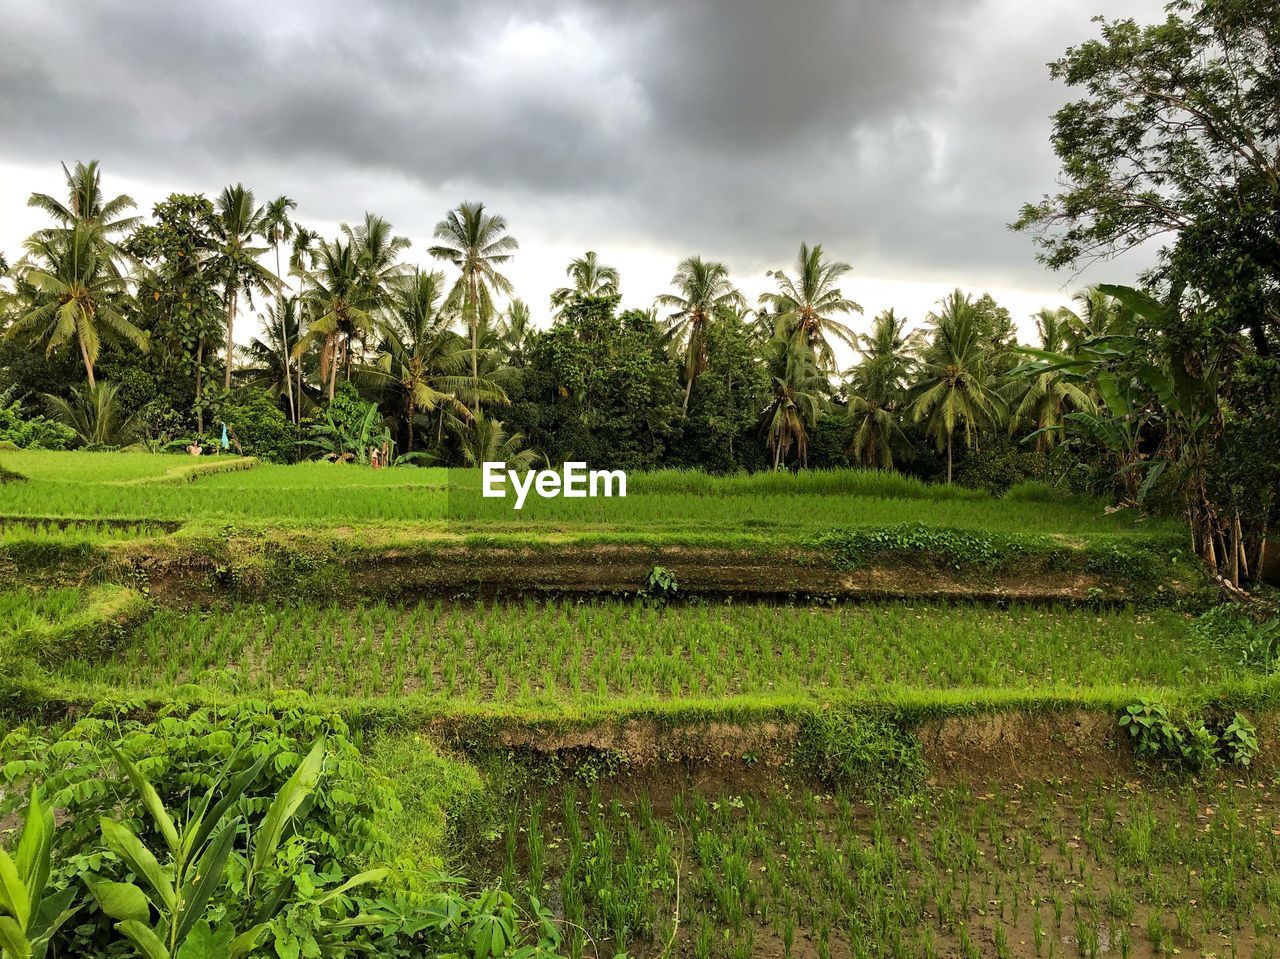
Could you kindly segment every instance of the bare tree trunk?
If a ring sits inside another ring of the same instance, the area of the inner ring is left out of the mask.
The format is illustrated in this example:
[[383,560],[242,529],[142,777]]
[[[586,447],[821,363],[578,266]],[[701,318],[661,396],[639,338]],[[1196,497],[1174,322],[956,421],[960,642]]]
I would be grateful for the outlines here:
[[233,336],[234,326],[238,296],[238,286],[233,282],[228,284],[226,291],[228,303],[228,315],[227,326],[224,389],[229,392],[231,387],[234,345]]
[[80,350],[87,377],[87,383],[90,390],[95,388],[94,366],[84,342],[80,339],[79,344]]
[[284,363],[284,378],[291,419],[296,423],[298,418],[294,400],[290,368],[290,355],[287,326],[283,309],[283,280],[280,267],[279,241],[274,244],[277,285],[277,310],[280,320]]
[[683,409],[686,414],[688,410],[693,382],[693,378],[691,374],[688,379],[683,404]]
[[952,449],[953,443],[953,437],[949,431],[947,439],[947,484],[952,485],[953,467],[953,453]]
[[201,435],[204,431],[202,392],[203,337],[201,338],[197,347],[196,361],[195,394],[194,398],[197,416],[197,430]]

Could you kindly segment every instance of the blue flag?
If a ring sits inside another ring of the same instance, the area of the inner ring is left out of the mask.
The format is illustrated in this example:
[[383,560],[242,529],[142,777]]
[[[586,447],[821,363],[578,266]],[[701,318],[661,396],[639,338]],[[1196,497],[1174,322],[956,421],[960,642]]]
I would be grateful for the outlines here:
[[227,427],[224,421],[222,425],[221,442],[221,447],[226,451],[229,447],[229,441]]

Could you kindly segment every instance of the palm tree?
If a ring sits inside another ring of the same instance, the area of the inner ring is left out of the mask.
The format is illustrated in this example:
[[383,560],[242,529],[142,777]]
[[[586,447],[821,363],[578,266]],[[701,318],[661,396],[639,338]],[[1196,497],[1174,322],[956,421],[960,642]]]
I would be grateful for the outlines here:
[[774,470],[778,469],[786,460],[793,446],[796,450],[796,459],[799,466],[807,467],[808,430],[816,424],[818,413],[822,405],[822,396],[827,387],[826,377],[819,371],[813,353],[805,344],[778,340],[771,345],[770,367],[772,398],[763,418],[766,435],[766,446],[772,455]]
[[[296,229],[289,214],[297,206],[296,202],[283,194],[267,204],[263,217],[263,238],[273,248],[276,268],[276,302],[275,317],[283,324],[286,312],[284,304],[284,282],[280,256],[280,244],[292,240]],[[281,324],[280,355],[283,359],[283,383],[291,419],[296,423],[299,419],[298,406],[295,402],[290,371],[290,338],[288,328]],[[293,314],[296,320],[296,309],[292,309]]]
[[376,387],[398,394],[406,426],[405,453],[413,452],[415,424],[422,413],[445,412],[462,422],[472,418],[475,402],[481,398],[493,401],[506,400],[503,391],[488,379],[474,380],[466,375],[470,357],[465,339],[451,329],[452,316],[442,306],[445,279],[442,273],[417,271],[390,281],[389,303],[378,326],[381,337],[374,364],[361,370],[363,378]]
[[1003,406],[1000,396],[990,383],[991,378],[987,368],[989,345],[983,338],[980,318],[971,298],[956,290],[941,301],[941,312],[929,316],[933,337],[924,352],[914,407],[914,420],[927,419],[926,430],[935,440],[939,452],[945,448],[947,455],[947,484],[952,482],[954,433],[958,425],[964,428],[966,444],[971,444],[981,427],[997,422]]
[[655,301],[657,305],[673,308],[668,318],[668,336],[684,355],[684,372],[686,387],[683,408],[687,414],[693,382],[708,366],[706,334],[709,325],[724,310],[745,307],[745,300],[732,283],[726,265],[716,262],[704,261],[700,256],[691,256],[680,263],[670,284],[679,290],[674,294],[660,294]]
[[363,222],[354,227],[342,223],[341,230],[348,238],[356,251],[364,283],[371,301],[376,304],[382,303],[388,295],[389,285],[395,279],[410,273],[413,268],[398,262],[399,254],[411,245],[407,237],[394,235],[392,226],[385,218],[366,212]]
[[[1013,399],[1017,404],[1010,417],[1009,430],[1011,435],[1022,423],[1029,423],[1036,429],[1036,450],[1042,451],[1057,442],[1068,410],[1076,412],[1094,412],[1096,405],[1086,390],[1069,379],[1062,368],[1034,367],[1018,372],[1009,388],[1017,391]],[[1063,307],[1059,310],[1043,309],[1036,316],[1040,340],[1040,349],[1046,353],[1059,353],[1064,349],[1071,331],[1070,324],[1076,315]]]
[[[302,280],[314,263],[315,249],[321,238],[319,232],[300,226],[296,226],[289,259],[290,272]],[[302,365],[299,360],[295,381],[297,394],[300,398],[304,395]],[[303,312],[310,313],[314,308],[314,302],[304,299],[302,305]]]
[[63,232],[36,234],[26,242],[27,254],[19,264],[19,279],[34,290],[34,306],[11,325],[8,337],[28,337],[35,342],[45,342],[46,356],[75,340],[80,352],[90,390],[95,386],[94,370],[103,338],[129,342],[145,353],[149,347],[148,335],[123,316],[120,308],[129,301],[127,282],[111,265],[109,252],[103,247],[98,227],[88,223],[76,223]]
[[[259,316],[262,327],[262,335],[251,340],[241,352],[250,365],[243,371],[249,374],[248,388],[264,392],[277,402],[296,395],[296,412],[300,416],[314,407],[314,403],[305,392],[293,393],[294,386],[292,344],[296,344],[300,338],[302,301],[299,296],[291,296],[271,305],[266,315]],[[296,363],[301,366],[301,356]]]
[[508,434],[502,422],[477,412],[470,422],[452,421],[450,427],[457,440],[464,460],[469,466],[476,467],[485,462],[504,462],[509,469],[527,470],[540,458],[536,452],[524,448],[524,438],[522,434]]
[[[72,172],[63,163],[62,167],[67,184],[68,200],[64,203],[44,193],[34,193],[29,196],[28,205],[42,210],[55,219],[64,230],[77,225],[87,226],[106,242],[112,235],[129,230],[140,221],[138,216],[121,217],[122,213],[135,207],[136,203],[130,196],[123,194],[109,200],[105,199],[101,187],[101,176],[97,160],[88,163],[78,162]],[[38,232],[37,237],[46,238],[52,230]]]
[[53,417],[74,430],[81,443],[88,447],[120,446],[132,442],[137,436],[137,410],[126,415],[117,397],[118,384],[103,382],[73,389],[71,400],[46,394],[44,399]]
[[871,332],[855,336],[855,344],[862,357],[861,362],[849,372],[849,398],[847,414],[854,430],[849,452],[857,463],[867,468],[888,469],[893,468],[895,452],[909,451],[910,444],[899,422],[899,414],[907,394],[907,387],[919,349],[919,333],[907,331],[905,319],[898,317],[893,309],[886,309],[873,319]]
[[855,334],[846,324],[834,318],[838,314],[863,311],[861,305],[843,296],[836,282],[852,269],[849,264],[841,262],[824,262],[822,245],[809,246],[802,243],[796,260],[794,279],[782,270],[768,271],[766,275],[775,279],[779,288],[777,292],[767,292],[761,295],[759,303],[772,307],[777,319],[779,335],[802,338],[813,352],[821,369],[830,370],[834,368],[834,355],[829,336],[851,346],[855,344]]
[[531,318],[528,306],[522,299],[512,298],[507,310],[498,323],[496,332],[502,359],[506,366],[517,369],[524,366],[524,348],[526,339],[531,329]]
[[484,203],[463,202],[436,225],[434,235],[441,242],[428,250],[432,256],[449,262],[459,269],[461,275],[449,295],[450,306],[461,306],[464,321],[470,329],[471,343],[472,379],[479,380],[480,328],[493,316],[493,297],[495,293],[510,293],[512,284],[497,268],[510,261],[519,243],[506,233],[507,224],[503,216],[485,213]]
[[234,326],[239,296],[242,291],[249,295],[251,304],[253,290],[276,287],[275,279],[257,260],[267,249],[250,246],[253,238],[264,233],[264,209],[255,205],[254,192],[238,184],[225,188],[216,203],[218,239],[221,246],[217,260],[218,268],[224,278],[224,298],[227,311],[225,390],[230,391],[234,361]]
[[304,297],[314,313],[307,330],[292,350],[294,357],[299,358],[311,346],[320,345],[320,376],[330,402],[335,396],[338,368],[348,364],[352,340],[358,335],[365,335],[375,327],[370,311],[375,304],[371,302],[358,251],[353,242],[338,238],[330,242],[320,241],[316,249],[312,268],[304,276]]
[[572,259],[566,270],[566,274],[572,282],[572,286],[561,287],[551,294],[551,306],[557,311],[561,310],[573,295],[593,296],[618,295],[621,276],[616,268],[601,263],[596,252],[588,250],[583,256]]

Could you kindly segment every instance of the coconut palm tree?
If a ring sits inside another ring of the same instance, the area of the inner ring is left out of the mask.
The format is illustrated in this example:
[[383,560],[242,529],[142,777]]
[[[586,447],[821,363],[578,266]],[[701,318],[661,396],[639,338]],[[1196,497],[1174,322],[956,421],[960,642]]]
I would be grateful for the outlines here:
[[299,416],[310,412],[315,406],[314,400],[305,392],[294,393],[294,365],[302,366],[303,356],[294,361],[293,348],[300,339],[302,303],[300,296],[289,296],[282,301],[272,304],[265,315],[259,316],[263,334],[254,338],[241,352],[247,364],[243,371],[250,377],[245,384],[247,388],[264,392],[277,402],[281,400],[292,401]]
[[91,448],[127,445],[137,439],[138,410],[127,414],[117,397],[118,383],[101,382],[71,389],[71,399],[46,394],[44,398],[49,411],[54,418],[73,429],[82,444]]
[[[86,163],[78,162],[73,171],[62,165],[67,187],[68,198],[65,203],[43,193],[30,194],[28,205],[42,210],[56,220],[62,229],[69,229],[77,225],[87,226],[107,243],[113,235],[128,231],[139,222],[140,217],[121,215],[137,205],[130,196],[123,194],[109,200],[104,197],[101,187],[101,176],[97,160]],[[53,230],[45,230],[35,235],[45,239]]]
[[248,295],[251,306],[253,291],[277,287],[276,279],[258,261],[267,248],[251,246],[253,239],[264,232],[265,213],[262,207],[256,206],[253,191],[237,184],[225,188],[215,204],[217,215],[217,238],[221,248],[216,259],[218,269],[224,279],[224,300],[227,312],[225,390],[230,391],[234,360],[234,327],[239,298],[242,292]]
[[354,227],[342,223],[341,230],[347,236],[357,253],[360,267],[370,300],[379,305],[388,300],[391,281],[412,273],[413,267],[398,262],[400,253],[411,245],[407,237],[395,235],[391,224],[384,218],[367,212],[362,222]]
[[687,412],[694,380],[708,367],[706,340],[707,327],[725,310],[744,308],[744,296],[732,285],[727,267],[721,263],[703,260],[700,256],[691,256],[680,263],[671,283],[679,292],[672,294],[661,294],[655,300],[656,305],[673,309],[668,317],[667,336],[683,355],[686,386],[683,408]]
[[[1036,367],[1025,371],[1017,371],[1009,386],[1013,405],[1008,428],[1011,435],[1023,424],[1030,424],[1036,431],[1036,448],[1040,452],[1054,445],[1060,437],[1065,415],[1069,412],[1093,412],[1097,406],[1086,390],[1072,381],[1061,367],[1053,368]],[[1071,333],[1070,322],[1076,316],[1069,310],[1063,308],[1058,310],[1042,309],[1036,316],[1041,351],[1057,354],[1063,350]]]
[[[266,204],[262,222],[263,238],[273,249],[276,269],[276,306],[273,317],[283,323],[287,310],[284,304],[284,276],[281,268],[280,243],[289,242],[293,237],[296,230],[289,213],[297,207],[296,202],[283,194]],[[280,355],[284,363],[282,379],[291,419],[296,423],[299,419],[299,404],[295,403],[290,367],[290,338],[289,329],[283,325],[278,328],[281,335],[280,345],[281,349]],[[296,319],[296,307],[292,311]]]
[[514,369],[518,369],[524,366],[524,349],[526,339],[532,328],[529,308],[525,302],[518,298],[512,298],[507,310],[499,320],[496,331],[502,360],[505,365]]
[[776,319],[778,335],[796,337],[804,340],[813,352],[821,369],[828,371],[834,369],[834,353],[830,340],[833,338],[853,347],[856,334],[835,316],[863,310],[861,306],[843,295],[836,282],[852,269],[848,263],[823,260],[823,246],[802,243],[796,260],[794,278],[781,270],[768,271],[766,275],[774,279],[778,286],[778,292],[767,292],[761,295],[760,303],[772,308]]
[[891,307],[873,318],[871,332],[856,335],[855,345],[861,355],[861,362],[848,372],[849,401],[846,412],[854,431],[848,451],[856,462],[867,468],[890,469],[894,466],[894,454],[909,451],[910,445],[898,421],[906,398],[908,385],[921,346],[919,331],[908,332],[905,319],[899,317]]
[[374,363],[361,369],[361,378],[376,390],[394,394],[402,410],[406,431],[405,453],[414,451],[415,425],[423,414],[438,413],[442,425],[445,413],[461,422],[472,419],[475,402],[480,399],[499,403],[507,398],[500,388],[489,379],[474,380],[466,374],[471,360],[466,340],[451,328],[453,314],[443,308],[445,280],[443,273],[417,271],[390,281],[389,302],[378,325],[380,340]]
[[103,339],[127,342],[144,352],[150,348],[147,334],[124,316],[123,308],[129,301],[127,282],[111,265],[109,252],[104,248],[98,227],[88,223],[76,223],[64,231],[37,233],[26,242],[26,256],[18,265],[19,280],[32,290],[34,304],[10,326],[7,336],[45,343],[46,356],[74,341],[79,349],[90,390],[95,386],[94,370]]
[[507,224],[503,216],[486,213],[483,203],[463,202],[435,226],[434,236],[442,242],[429,248],[430,255],[454,265],[461,273],[449,296],[449,305],[461,307],[464,322],[470,330],[472,370],[472,379],[479,380],[480,329],[494,314],[493,298],[496,293],[509,294],[512,288],[509,280],[497,269],[509,261],[519,245],[516,239],[507,234]]
[[941,301],[941,311],[929,316],[932,338],[923,355],[913,408],[915,421],[926,420],[926,431],[936,441],[938,451],[947,450],[947,483],[952,483],[954,434],[957,427],[963,428],[966,444],[971,445],[981,427],[997,423],[1004,406],[987,368],[989,345],[983,338],[980,317],[971,298],[956,290]]
[[560,312],[573,295],[594,296],[618,295],[621,276],[616,268],[601,263],[596,252],[588,250],[583,256],[572,259],[566,270],[566,274],[572,282],[571,286],[562,287],[551,293],[551,306],[555,310]]
[[[291,248],[289,260],[290,272],[302,282],[307,272],[313,266],[316,246],[321,238],[318,232],[302,226],[296,226]],[[300,397],[304,394],[302,363],[298,362],[295,379],[296,394]],[[314,303],[304,298],[300,308],[302,314],[309,314],[314,308]],[[301,318],[306,319],[305,315]]]
[[527,470],[540,458],[535,451],[524,448],[524,438],[522,434],[508,434],[502,422],[478,412],[470,421],[451,420],[450,426],[466,464],[475,468],[485,462],[504,462],[508,469]]
[[319,345],[320,350],[320,377],[329,401],[334,399],[339,367],[348,367],[353,339],[373,331],[375,324],[370,310],[374,307],[358,251],[353,242],[337,238],[330,242],[320,241],[316,248],[312,267],[304,276],[304,298],[313,315],[305,332],[293,349],[294,358],[299,358],[308,348]]
[[763,416],[767,450],[771,453],[774,470],[779,469],[786,461],[794,445],[797,465],[807,468],[809,429],[814,426],[823,403],[822,397],[828,385],[825,375],[819,371],[813,353],[805,343],[787,340],[775,340],[770,347],[771,400]]

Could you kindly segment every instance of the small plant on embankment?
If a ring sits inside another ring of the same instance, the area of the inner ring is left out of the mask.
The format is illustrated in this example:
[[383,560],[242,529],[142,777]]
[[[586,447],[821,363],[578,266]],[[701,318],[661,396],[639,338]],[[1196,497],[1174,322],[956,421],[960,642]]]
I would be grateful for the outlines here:
[[796,763],[828,785],[850,787],[863,791],[906,790],[917,788],[923,783],[927,772],[922,744],[916,736],[889,718],[844,710],[827,708],[806,713],[802,720],[795,756]]
[[1167,707],[1159,701],[1144,698],[1124,708],[1118,725],[1128,733],[1136,756],[1140,759],[1169,768],[1184,768],[1194,771],[1206,771],[1221,765],[1248,766],[1259,750],[1255,727],[1243,714],[1236,712],[1228,722],[1194,717],[1179,721],[1172,717]]

